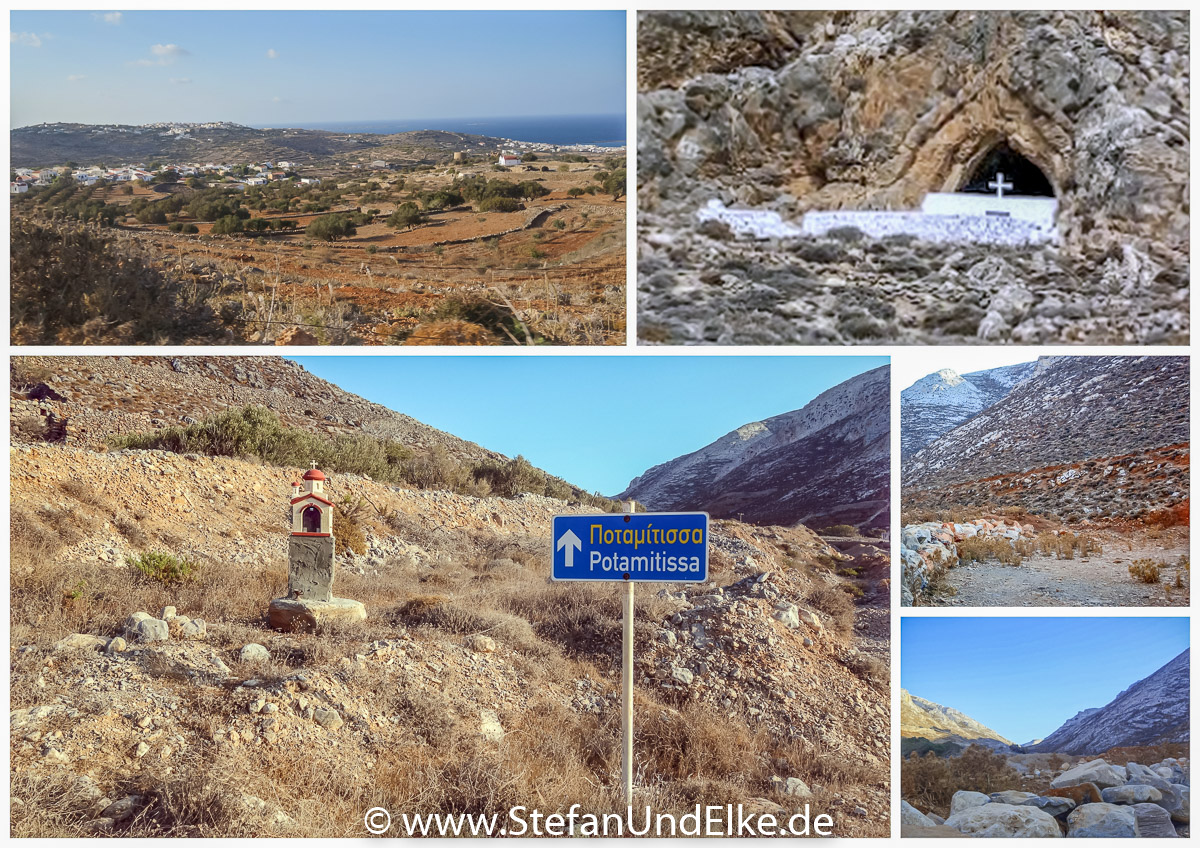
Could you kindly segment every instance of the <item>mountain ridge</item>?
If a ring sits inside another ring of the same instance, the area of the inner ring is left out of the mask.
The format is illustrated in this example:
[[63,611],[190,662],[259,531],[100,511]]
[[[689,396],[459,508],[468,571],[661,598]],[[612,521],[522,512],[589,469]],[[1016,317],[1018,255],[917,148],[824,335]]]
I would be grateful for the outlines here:
[[1149,675],[1130,685],[1104,706],[1083,709],[1031,749],[1036,752],[1052,752],[1070,754],[1098,754],[1115,747],[1137,746],[1190,741],[1189,715],[1190,707],[1190,647]]
[[[802,408],[738,427],[704,447],[655,466],[634,478],[618,498],[634,499],[655,510],[706,510],[715,517],[737,517],[760,524],[865,524],[884,530],[887,526],[889,471],[889,365],[862,373],[821,393]],[[821,470],[814,474],[808,466],[821,464]]]
[[954,369],[945,368],[926,376],[901,392],[901,456],[902,462],[947,432],[959,426],[1005,398],[1013,388],[1033,374],[1036,368],[1035,361],[977,371],[960,375]]

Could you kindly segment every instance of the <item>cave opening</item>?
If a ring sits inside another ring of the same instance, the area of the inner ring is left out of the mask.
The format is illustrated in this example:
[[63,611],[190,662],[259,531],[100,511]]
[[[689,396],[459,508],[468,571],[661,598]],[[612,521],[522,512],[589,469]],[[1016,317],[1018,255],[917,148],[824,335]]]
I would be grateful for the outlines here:
[[1005,196],[1056,197],[1053,186],[1043,171],[1033,162],[1010,147],[1007,142],[1001,142],[980,159],[959,191],[964,193],[995,194],[999,174],[1003,176]]

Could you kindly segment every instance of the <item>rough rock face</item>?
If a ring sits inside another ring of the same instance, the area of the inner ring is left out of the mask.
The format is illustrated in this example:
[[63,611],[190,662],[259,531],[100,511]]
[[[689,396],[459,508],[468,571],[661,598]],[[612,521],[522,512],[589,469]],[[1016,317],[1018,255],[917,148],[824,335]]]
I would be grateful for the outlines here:
[[946,492],[952,486],[958,503],[975,505],[1010,502],[1046,510],[1080,511],[1086,514],[1133,514],[1181,504],[1188,498],[1187,463],[1189,431],[1189,363],[1185,357],[1108,356],[1104,357],[1042,357],[1034,373],[1001,400],[958,427],[947,432],[905,461],[902,472],[907,507],[919,500],[922,491]]
[[901,689],[900,735],[902,739],[924,738],[934,742],[953,742],[964,745],[979,744],[998,750],[1007,750],[1013,745],[1011,741],[959,711],[911,695],[907,690]]
[[1106,706],[1082,711],[1032,749],[1036,751],[1075,754],[1099,753],[1120,746],[1137,746],[1189,741],[1190,669],[1190,650],[1186,650],[1150,676],[1131,685]]
[[960,375],[952,369],[947,368],[926,376],[901,392],[901,448],[903,461],[944,433],[958,426],[1006,397],[1013,388],[1034,372],[1036,364],[1031,362]]
[[[919,343],[936,337],[1028,343],[1180,340],[1187,336],[1190,49],[1187,12],[1109,12],[1071,11],[765,12],[643,12],[639,19],[639,283],[645,338],[717,343],[898,341]],[[795,222],[805,210],[916,210],[927,192],[960,191],[1001,144],[1037,167],[1058,198],[1061,247],[1000,251],[1007,274],[991,274],[996,249],[927,250],[901,238],[870,241],[854,258],[838,239],[791,239],[750,246],[735,243],[727,227],[700,223],[695,214],[714,198],[727,206],[774,211]],[[1140,317],[1122,316],[1121,304],[1143,310]]]
[[968,808],[953,814],[947,820],[946,825],[965,834],[980,838],[997,837],[1057,838],[1062,835],[1053,816],[1033,806],[1017,806],[1000,803],[985,803],[985,805]]
[[810,527],[846,523],[863,529],[888,528],[889,496],[889,366],[884,366],[857,376],[823,393],[801,409],[745,425],[700,450],[654,467],[632,481],[620,498],[633,498],[655,510],[705,510],[715,517],[736,517],[759,524],[791,525],[801,522]]

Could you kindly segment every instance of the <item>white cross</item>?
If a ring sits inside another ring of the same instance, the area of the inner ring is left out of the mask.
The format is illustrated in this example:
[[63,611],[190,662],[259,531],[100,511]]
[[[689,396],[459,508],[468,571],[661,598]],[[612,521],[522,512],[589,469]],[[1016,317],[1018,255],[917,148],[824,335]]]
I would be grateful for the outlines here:
[[311,461],[311,466],[312,470],[316,470],[317,468],[317,464],[315,461]]
[[1002,200],[1004,191],[1013,189],[1014,185],[1010,182],[1006,182],[1004,176],[1003,172],[998,172],[995,180],[991,181],[987,184],[987,188],[991,189],[995,189],[997,198]]

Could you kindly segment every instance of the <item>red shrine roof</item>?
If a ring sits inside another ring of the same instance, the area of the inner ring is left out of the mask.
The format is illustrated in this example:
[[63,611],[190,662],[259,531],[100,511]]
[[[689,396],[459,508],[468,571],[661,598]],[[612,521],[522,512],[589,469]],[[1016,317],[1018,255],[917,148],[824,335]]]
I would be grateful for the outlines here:
[[325,476],[319,469],[311,469],[302,476],[304,480],[322,481],[327,480]]
[[290,500],[291,505],[307,499],[313,499],[329,506],[333,506],[332,502],[314,493],[306,493]]

